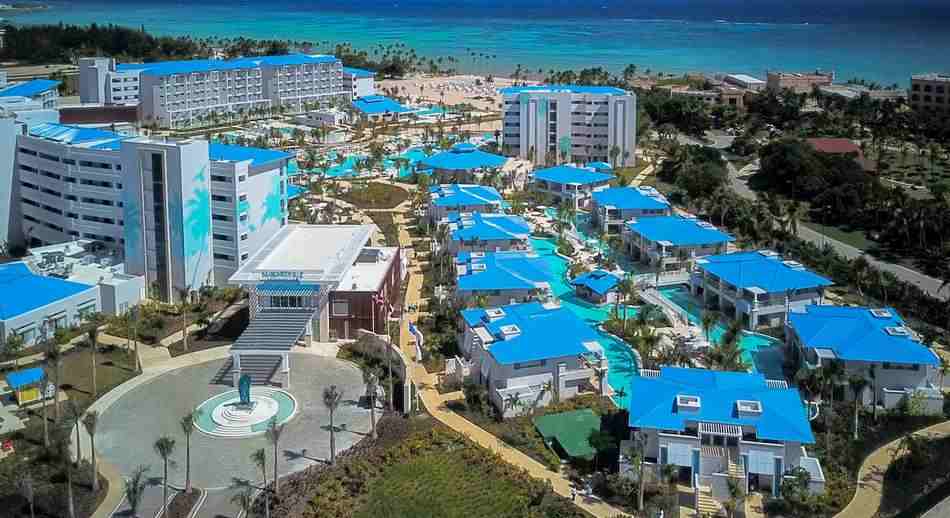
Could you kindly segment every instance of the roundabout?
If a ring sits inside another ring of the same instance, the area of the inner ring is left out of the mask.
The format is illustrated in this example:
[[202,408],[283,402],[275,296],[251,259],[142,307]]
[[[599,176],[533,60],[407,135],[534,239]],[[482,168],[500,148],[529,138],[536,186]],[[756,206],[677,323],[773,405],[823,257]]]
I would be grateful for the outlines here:
[[198,405],[194,421],[197,429],[210,436],[235,438],[248,437],[264,433],[273,421],[280,425],[287,423],[297,413],[297,400],[289,393],[283,390],[264,387],[257,387],[250,390],[250,405],[242,405],[238,390],[229,391],[210,398]]
[[261,480],[260,471],[249,457],[256,451],[265,448],[269,466],[273,464],[274,445],[268,442],[265,432],[273,419],[285,426],[280,438],[277,470],[282,476],[330,460],[329,412],[322,402],[323,390],[334,384],[343,394],[343,400],[334,414],[335,443],[338,454],[368,435],[370,428],[370,409],[358,403],[366,390],[360,369],[348,361],[307,353],[293,353],[292,373],[296,381],[291,388],[284,389],[255,383],[250,389],[250,405],[242,408],[238,391],[230,384],[231,376],[221,374],[229,368],[224,348],[219,357],[198,363],[170,368],[154,376],[144,376],[137,385],[122,393],[101,412],[95,440],[99,455],[126,477],[144,464],[152,477],[163,472],[163,464],[153,447],[158,438],[168,436],[176,442],[168,468],[169,483],[176,487],[184,487],[186,470],[186,439],[182,430],[182,418],[197,410],[201,412],[194,421],[195,431],[191,436],[191,479],[195,486],[210,490],[227,488],[235,477],[255,481]]

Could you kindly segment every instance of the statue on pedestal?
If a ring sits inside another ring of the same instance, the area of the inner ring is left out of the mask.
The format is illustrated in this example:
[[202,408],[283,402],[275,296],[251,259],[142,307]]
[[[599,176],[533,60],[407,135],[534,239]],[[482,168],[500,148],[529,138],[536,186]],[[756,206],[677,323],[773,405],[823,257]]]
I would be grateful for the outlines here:
[[251,377],[247,374],[243,374],[239,379],[238,385],[239,399],[239,405],[244,407],[251,406],[250,392],[251,386]]

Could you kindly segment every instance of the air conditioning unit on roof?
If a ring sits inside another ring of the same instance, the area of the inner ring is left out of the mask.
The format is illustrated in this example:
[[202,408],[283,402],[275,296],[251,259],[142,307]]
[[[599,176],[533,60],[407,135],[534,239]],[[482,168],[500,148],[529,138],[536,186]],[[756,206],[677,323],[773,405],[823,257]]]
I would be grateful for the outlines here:
[[870,313],[871,313],[873,317],[881,319],[888,319],[893,317],[892,313],[888,310],[881,308],[876,309],[870,309]]
[[785,260],[787,261],[783,261],[783,264],[788,267],[794,269],[803,269],[803,265],[799,262],[791,260]]
[[504,336],[512,336],[520,334],[520,328],[516,325],[511,324],[507,325],[501,326],[500,330]]
[[491,319],[501,318],[505,316],[505,311],[500,308],[490,308],[485,310],[486,315]]
[[477,272],[486,271],[486,265],[481,263],[475,263],[471,265],[471,269],[473,272]]
[[885,327],[885,332],[891,336],[906,337],[910,337],[910,330],[905,327],[901,326],[891,326],[889,327]]

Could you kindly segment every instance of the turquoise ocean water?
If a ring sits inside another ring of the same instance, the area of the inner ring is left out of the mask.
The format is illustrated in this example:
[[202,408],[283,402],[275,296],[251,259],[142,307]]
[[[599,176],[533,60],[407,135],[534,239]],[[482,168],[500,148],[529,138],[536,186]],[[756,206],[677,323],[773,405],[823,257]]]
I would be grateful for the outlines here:
[[349,42],[362,49],[373,45],[402,43],[426,57],[456,56],[461,70],[483,73],[510,74],[518,63],[531,70],[601,66],[618,72],[628,63],[664,72],[743,72],[763,76],[766,69],[807,70],[818,68],[836,71],[841,79],[858,76],[888,84],[907,84],[911,73],[950,70],[946,49],[950,47],[950,3],[933,0],[912,0],[905,2],[842,0],[820,2],[816,0],[521,0],[459,0],[451,3],[432,0],[349,1],[309,0],[234,0],[179,1],[171,0],[51,0],[49,10],[7,15],[13,23],[109,23],[144,28],[153,33],[199,37],[224,36],[289,39],[316,42],[315,52],[328,49],[327,43]]

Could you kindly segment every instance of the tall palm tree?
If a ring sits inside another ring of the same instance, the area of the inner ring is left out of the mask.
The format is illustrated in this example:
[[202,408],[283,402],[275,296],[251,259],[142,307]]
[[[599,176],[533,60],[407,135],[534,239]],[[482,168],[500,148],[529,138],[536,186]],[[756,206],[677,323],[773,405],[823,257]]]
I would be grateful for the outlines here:
[[97,362],[98,337],[99,328],[105,324],[107,319],[106,316],[99,312],[93,312],[84,316],[83,320],[86,328],[87,340],[89,344],[91,355],[91,395],[94,400],[97,395],[96,368]]
[[[171,436],[162,436],[154,443],[153,447],[156,453],[162,458],[163,464],[163,503],[168,501],[168,467],[169,459],[174,451],[176,442]],[[167,518],[167,506],[164,506],[162,516]]]
[[186,288],[177,289],[179,298],[179,304],[176,306],[181,318],[182,334],[182,345],[185,352],[189,352],[188,341],[188,316],[190,308],[190,290],[187,286]]
[[703,330],[705,338],[708,344],[710,341],[710,332],[718,321],[719,317],[716,311],[708,310],[704,310],[702,314],[701,322],[701,326]]
[[264,448],[260,448],[254,451],[253,451],[250,457],[251,460],[257,468],[261,471],[262,477],[262,486],[265,487],[267,486],[267,479],[266,464],[267,466],[266,452]]
[[826,432],[826,451],[831,451],[831,440],[832,436],[831,429],[831,420],[834,409],[834,393],[835,389],[841,382],[844,375],[844,371],[842,363],[838,361],[831,361],[821,367],[821,373],[828,399],[828,404],[824,413],[824,417]]
[[281,436],[284,430],[285,425],[277,423],[276,417],[271,419],[266,434],[266,438],[272,445],[274,450],[273,455],[273,467],[274,489],[275,492],[279,491],[278,458],[279,444]]
[[336,385],[332,385],[324,388],[322,400],[323,404],[327,409],[329,413],[330,449],[330,465],[335,464],[336,453],[335,442],[335,436],[334,415],[342,400],[343,393]]
[[237,492],[230,497],[230,502],[240,508],[244,516],[249,516],[253,505],[254,499],[253,488],[249,486],[244,486]]
[[72,467],[70,463],[69,447],[68,443],[69,441],[68,437],[62,437],[57,444],[58,453],[64,465],[64,470],[66,478],[67,490],[67,506],[69,518],[76,518],[74,496],[73,492]]
[[61,361],[61,353],[57,339],[47,342],[44,354],[47,365],[52,369],[54,377],[54,422],[58,423],[60,418],[59,392]]
[[25,346],[25,342],[22,336],[13,331],[10,331],[3,345],[4,345],[3,351],[4,353],[13,357],[14,367],[14,372],[18,372],[18,356]]
[[75,400],[69,400],[67,403],[67,407],[69,411],[70,423],[70,428],[75,430],[75,435],[76,441],[75,445],[76,451],[76,463],[77,467],[82,461],[81,448],[81,423],[82,413]]
[[850,377],[848,381],[854,397],[854,410],[853,433],[853,439],[858,441],[859,427],[859,414],[862,403],[864,391],[868,384],[866,377],[855,375]]
[[35,512],[34,507],[35,497],[34,484],[31,475],[28,473],[22,473],[16,481],[16,488],[18,492],[23,498],[27,500],[30,512],[30,518],[35,518]]
[[145,475],[149,468],[143,464],[134,469],[131,475],[124,482],[123,492],[133,518],[138,518],[138,509],[141,504],[143,494],[147,484],[147,480]]
[[99,416],[98,412],[94,410],[90,410],[85,415],[82,422],[86,430],[90,437],[90,449],[92,473],[92,485],[94,494],[99,491],[99,485],[97,467],[97,456],[95,446],[95,435]]
[[375,439],[378,438],[376,427],[376,414],[375,410],[378,387],[378,376],[374,369],[368,367],[364,367],[363,372],[363,379],[366,384],[367,396],[369,400],[371,417],[371,438]]
[[195,428],[195,420],[200,416],[201,411],[196,409],[189,412],[182,417],[180,421],[181,429],[185,438],[186,458],[186,477],[185,492],[190,494],[192,491],[192,487],[190,475],[190,440]]

